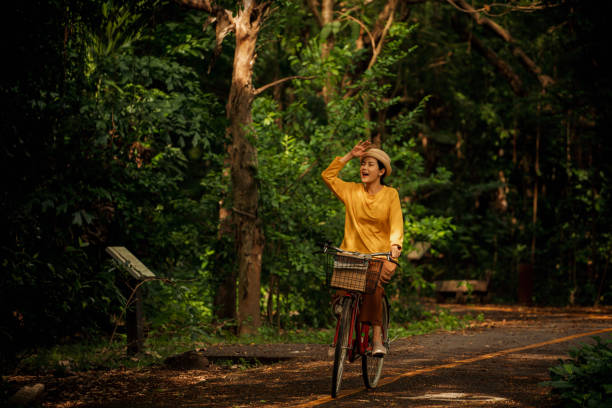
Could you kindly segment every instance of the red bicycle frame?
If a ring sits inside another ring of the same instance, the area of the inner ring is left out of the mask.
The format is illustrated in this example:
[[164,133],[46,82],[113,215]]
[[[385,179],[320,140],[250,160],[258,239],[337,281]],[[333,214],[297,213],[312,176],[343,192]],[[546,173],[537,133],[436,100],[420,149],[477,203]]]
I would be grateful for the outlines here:
[[[360,304],[362,300],[362,295],[357,293],[348,293],[343,296],[345,297],[352,298],[354,302],[351,315],[351,323],[350,325],[351,329],[349,332],[347,345],[351,345],[347,351],[347,355],[349,362],[354,362],[358,356],[365,355],[369,347],[369,333],[370,325],[366,323],[362,323],[358,321],[358,318],[360,310]],[[341,319],[338,319],[337,322],[333,345],[337,344]],[[357,325],[357,333],[359,333],[359,339],[354,339],[355,325]]]

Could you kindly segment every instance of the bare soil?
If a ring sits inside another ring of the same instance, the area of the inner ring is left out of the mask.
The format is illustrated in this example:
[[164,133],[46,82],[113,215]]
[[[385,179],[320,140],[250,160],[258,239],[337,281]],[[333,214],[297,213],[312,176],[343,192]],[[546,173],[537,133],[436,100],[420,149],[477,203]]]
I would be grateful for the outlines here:
[[[612,310],[587,308],[535,308],[519,307],[443,305],[456,313],[483,313],[485,320],[461,331],[436,333],[394,340],[385,362],[381,384],[375,390],[366,390],[363,385],[359,360],[346,367],[340,396],[333,401],[330,397],[332,358],[326,345],[273,344],[269,345],[221,345],[198,351],[209,359],[211,365],[201,370],[172,370],[162,366],[143,369],[80,372],[64,378],[50,376],[12,376],[7,379],[13,387],[38,383],[46,385],[40,405],[47,407],[192,407],[329,406],[364,407],[372,405],[406,407],[553,407],[557,402],[549,396],[549,389],[538,384],[549,379],[547,369],[566,356],[570,348],[592,341],[591,336],[564,338],[604,329],[612,329]],[[598,335],[602,337],[612,336],[612,330]],[[251,368],[244,368],[254,361],[259,363]]]

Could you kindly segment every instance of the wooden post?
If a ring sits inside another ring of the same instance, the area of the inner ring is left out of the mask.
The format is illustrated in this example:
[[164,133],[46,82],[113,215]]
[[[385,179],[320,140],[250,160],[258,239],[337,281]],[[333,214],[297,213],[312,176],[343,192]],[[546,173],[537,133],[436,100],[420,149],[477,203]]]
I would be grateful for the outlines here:
[[[127,355],[134,355],[143,351],[144,351],[144,329],[143,306],[142,288],[138,287],[135,291],[130,304],[127,306],[125,316],[126,314],[127,348]],[[135,279],[130,279],[130,287],[136,287],[140,282]]]
[[126,286],[128,303],[126,307],[127,347],[127,354],[133,355],[144,351],[144,324],[143,305],[142,288],[137,287],[143,280],[156,277],[145,265],[128,250],[124,247],[107,247],[106,251],[113,259],[119,268],[125,271],[129,274],[130,278]]
[[533,289],[533,263],[522,262],[518,264],[518,300],[520,304],[525,305],[531,305],[532,301]]

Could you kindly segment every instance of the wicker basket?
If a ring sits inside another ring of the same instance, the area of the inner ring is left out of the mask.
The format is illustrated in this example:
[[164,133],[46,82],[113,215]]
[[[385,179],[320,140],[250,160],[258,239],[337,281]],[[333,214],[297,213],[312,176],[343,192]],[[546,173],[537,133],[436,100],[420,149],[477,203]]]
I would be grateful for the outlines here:
[[370,294],[374,292],[378,283],[379,278],[383,263],[383,261],[378,259],[369,259],[362,257],[337,254],[329,257],[328,266],[328,278],[329,284],[332,288],[349,290],[364,293]]

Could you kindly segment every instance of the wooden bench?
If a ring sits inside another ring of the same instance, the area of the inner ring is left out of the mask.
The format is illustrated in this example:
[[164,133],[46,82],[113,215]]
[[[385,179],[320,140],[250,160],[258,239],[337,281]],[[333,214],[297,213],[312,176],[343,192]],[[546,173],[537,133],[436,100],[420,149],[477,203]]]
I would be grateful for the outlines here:
[[407,258],[411,261],[416,261],[421,260],[429,249],[431,248],[431,244],[428,242],[424,242],[418,241],[420,242],[415,242],[412,246],[412,251],[406,254]]
[[117,267],[125,271],[131,279],[127,282],[126,293],[126,298],[132,297],[130,304],[126,306],[127,349],[128,354],[132,355],[144,351],[144,321],[142,292],[140,288],[134,290],[144,279],[155,278],[155,274],[151,271],[125,247],[116,246],[106,247],[106,251],[112,258]]
[[469,297],[477,298],[483,304],[488,298],[488,290],[489,280],[440,280],[434,282],[435,286],[436,299],[438,303],[444,303],[447,299],[452,298],[458,303],[465,303]]

